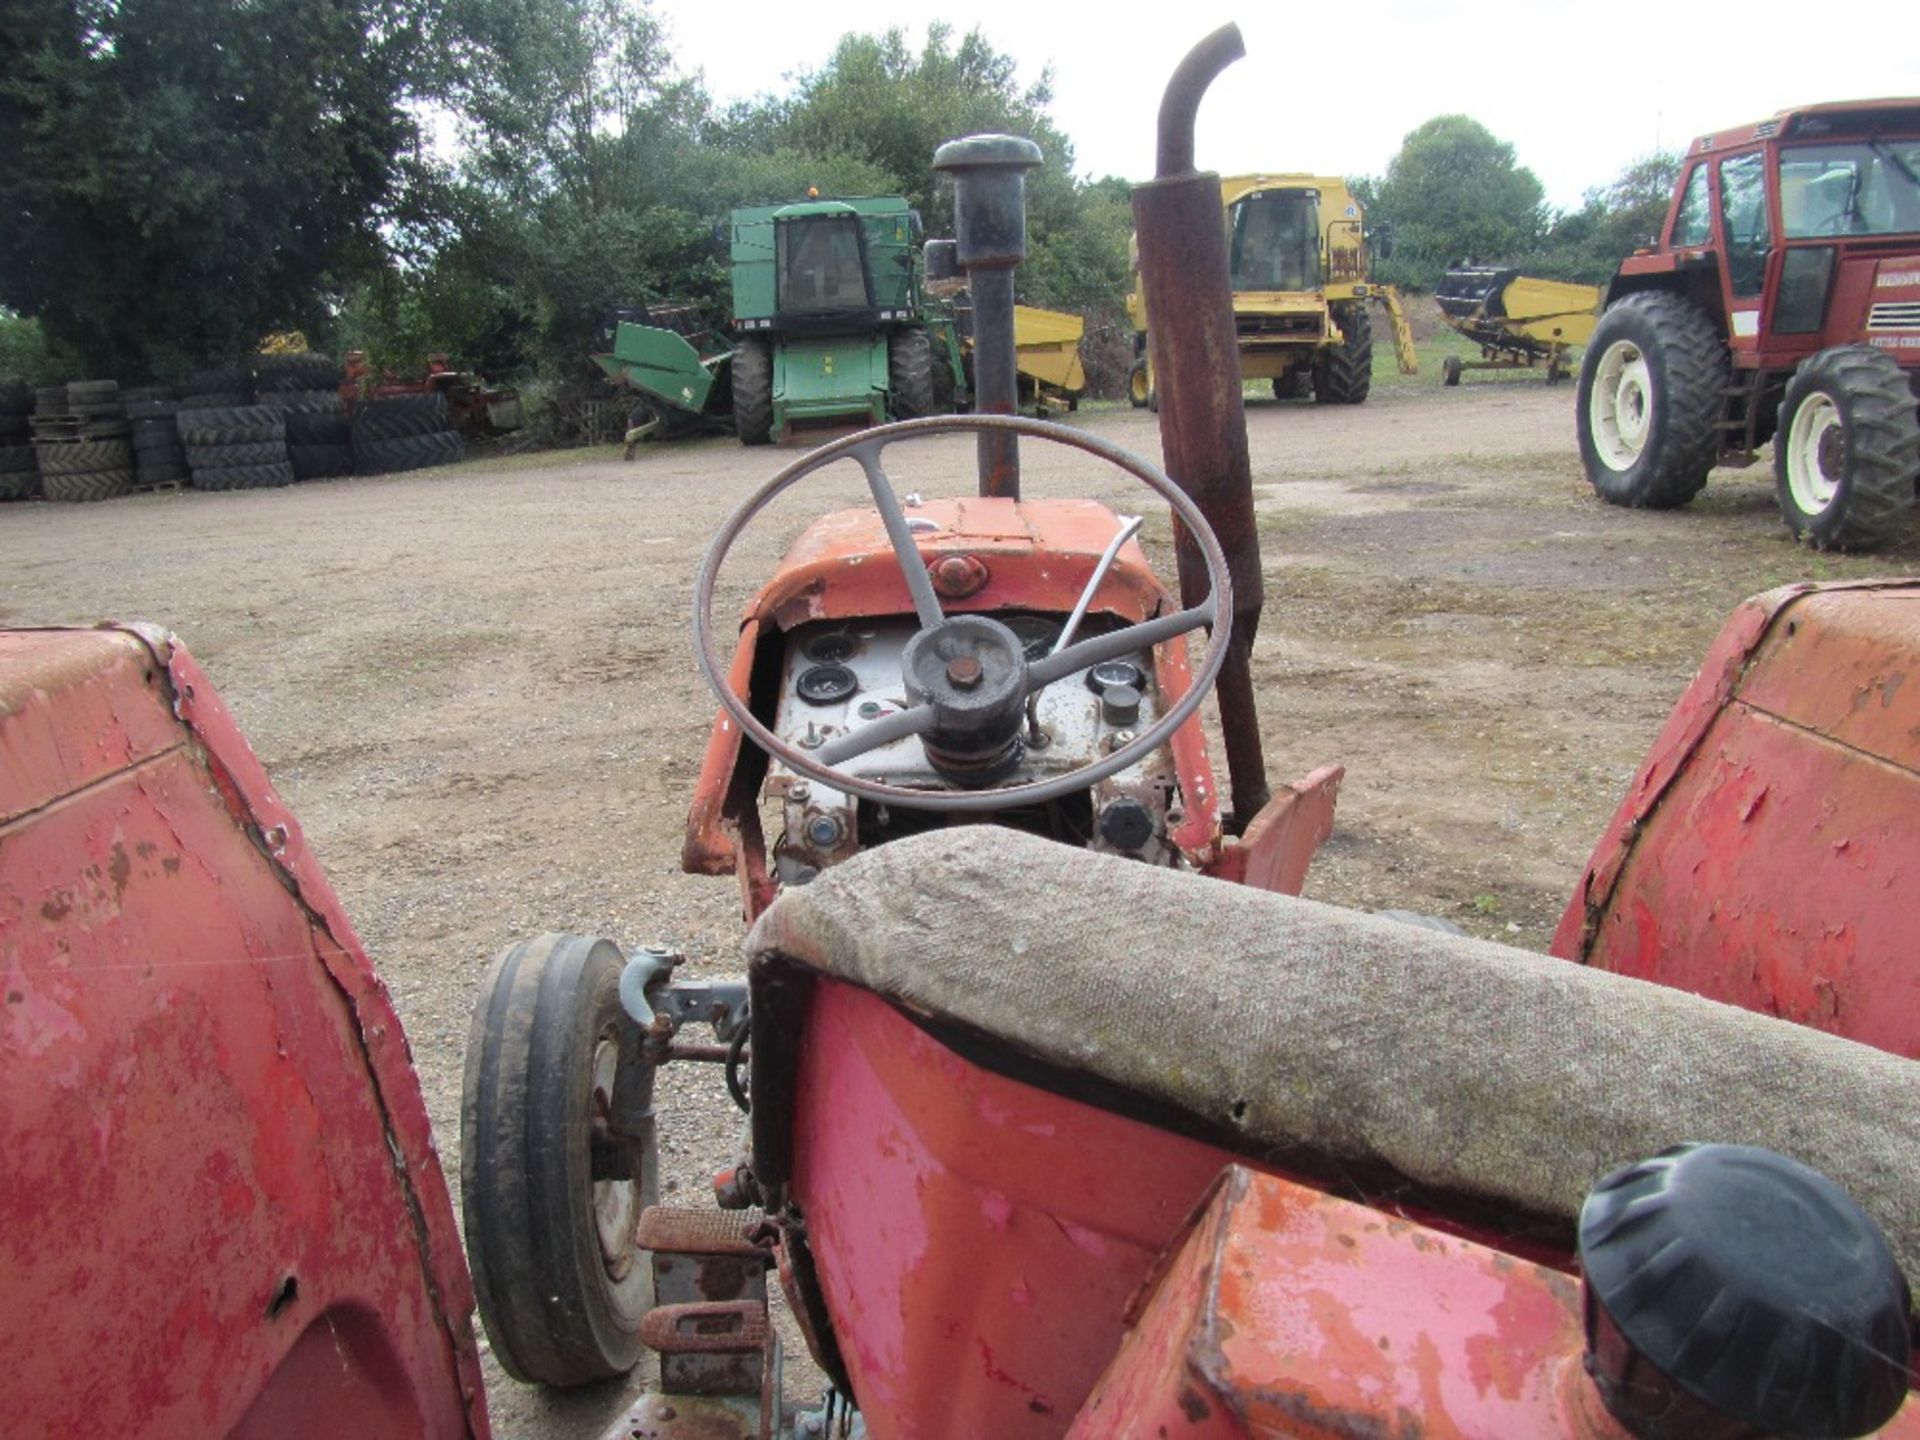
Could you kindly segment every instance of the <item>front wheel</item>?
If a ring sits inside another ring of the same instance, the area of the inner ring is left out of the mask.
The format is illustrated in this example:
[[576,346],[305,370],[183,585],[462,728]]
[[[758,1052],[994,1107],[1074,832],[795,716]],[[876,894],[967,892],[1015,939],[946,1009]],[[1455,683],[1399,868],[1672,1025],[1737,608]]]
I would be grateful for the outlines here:
[[1599,320],[1584,356],[1576,399],[1576,423],[1583,464],[1591,485],[1608,503],[1635,508],[1670,509],[1687,504],[1705,484],[1719,453],[1719,421],[1730,374],[1726,349],[1712,321],[1695,303],[1675,294],[1640,291],[1613,304]]
[[[496,959],[483,986],[470,1029],[463,1088],[461,1177],[465,1235],[480,1316],[497,1359],[515,1379],[569,1387],[622,1374],[639,1358],[639,1323],[653,1303],[651,1265],[633,1239],[641,1212],[657,1199],[658,1161],[650,1108],[651,1068],[622,1076],[627,1066],[642,1066],[638,1032],[619,1004],[618,985],[625,961],[616,945],[601,938],[548,934],[510,946]],[[622,1109],[614,1111],[616,1084],[622,1088]]]
[[773,381],[771,352],[767,340],[750,337],[739,342],[731,358],[731,383],[735,424],[740,440],[747,445],[763,445],[771,442],[773,419]]
[[898,330],[888,340],[890,407],[893,418],[901,420],[920,418],[937,413],[931,347],[927,332],[918,330]]
[[1915,481],[1920,478],[1920,419],[1905,374],[1889,355],[1871,346],[1857,345],[1824,350],[1801,365],[1787,385],[1781,407],[1774,454],[1777,501],[1789,529],[1819,549],[1869,549],[1889,539],[1915,505]]
[[1331,306],[1332,319],[1341,331],[1341,342],[1320,351],[1313,366],[1313,387],[1315,401],[1328,404],[1361,404],[1369,397],[1372,373],[1372,336],[1370,319],[1364,302]]

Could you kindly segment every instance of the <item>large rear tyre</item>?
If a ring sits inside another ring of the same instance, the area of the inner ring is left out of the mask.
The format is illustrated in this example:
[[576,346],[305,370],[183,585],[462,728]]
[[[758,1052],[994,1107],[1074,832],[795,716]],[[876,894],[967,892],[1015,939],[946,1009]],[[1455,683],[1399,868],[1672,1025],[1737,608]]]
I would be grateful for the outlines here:
[[889,372],[890,410],[895,419],[903,420],[919,418],[937,413],[932,367],[931,346],[926,332],[917,330],[899,330],[889,337]]
[[1773,454],[1778,502],[1789,530],[1818,549],[1860,550],[1883,544],[1901,527],[1915,505],[1915,482],[1920,479],[1920,417],[1905,374],[1886,352],[1867,345],[1849,345],[1820,352],[1801,365],[1786,385]]
[[1697,305],[1677,295],[1644,291],[1618,300],[1601,318],[1585,351],[1576,399],[1576,422],[1581,456],[1590,485],[1610,504],[1636,508],[1669,509],[1686,505],[1705,484],[1720,450],[1718,425],[1729,374],[1728,354],[1715,325]]
[[651,1264],[633,1240],[640,1214],[657,1199],[658,1157],[651,1127],[640,1141],[609,1129],[615,1084],[624,1065],[641,1065],[638,1031],[621,1008],[617,988],[625,960],[611,941],[548,933],[510,946],[493,962],[474,1012],[466,1055],[462,1109],[462,1197],[466,1242],[481,1320],[501,1366],[518,1379],[569,1387],[622,1374],[639,1358],[639,1325],[653,1299]]
[[731,359],[731,379],[736,430],[743,445],[763,445],[772,441],[773,405],[772,366],[770,349],[766,341],[755,338],[741,340]]

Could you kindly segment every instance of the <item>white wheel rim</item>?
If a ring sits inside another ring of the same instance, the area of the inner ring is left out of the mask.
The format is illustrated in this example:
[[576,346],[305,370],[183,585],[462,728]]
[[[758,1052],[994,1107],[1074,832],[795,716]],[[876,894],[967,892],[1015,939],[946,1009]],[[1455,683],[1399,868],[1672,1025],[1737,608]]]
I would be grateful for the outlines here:
[[[607,1273],[616,1281],[623,1279],[633,1262],[633,1238],[637,1222],[637,1189],[633,1180],[600,1180],[592,1184],[592,1201],[596,1231]],[[614,1038],[602,1036],[593,1052],[592,1103],[595,1116],[603,1121],[611,1113],[614,1085],[618,1067],[619,1046]]]
[[1842,420],[1833,399],[1824,392],[1815,392],[1806,397],[1795,413],[1786,446],[1786,465],[1789,490],[1796,506],[1809,517],[1821,514],[1834,502],[1843,476],[1843,461],[1830,474],[1821,454],[1825,445],[1843,440]]
[[1616,472],[1629,469],[1640,459],[1646,443],[1654,410],[1655,394],[1651,374],[1642,350],[1632,340],[1619,340],[1608,347],[1599,360],[1589,400],[1590,429],[1597,454],[1603,463]]

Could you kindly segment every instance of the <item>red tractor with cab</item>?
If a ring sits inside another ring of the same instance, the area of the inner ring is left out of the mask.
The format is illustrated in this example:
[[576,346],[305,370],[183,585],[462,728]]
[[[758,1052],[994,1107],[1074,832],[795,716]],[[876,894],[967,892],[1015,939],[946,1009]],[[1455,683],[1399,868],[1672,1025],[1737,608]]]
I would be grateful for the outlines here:
[[1621,263],[1583,360],[1576,405],[1579,443],[1587,476],[1599,495],[1617,505],[1661,509],[1684,506],[1700,491],[1715,464],[1746,465],[1772,439],[1778,505],[1791,533],[1820,549],[1867,549],[1887,541],[1907,522],[1920,484],[1920,189],[1920,98],[1812,105],[1695,140],[1686,153],[1663,230],[1655,243]]
[[[0,1347],[0,1412],[19,1435],[478,1437],[490,1433],[472,1312],[513,1377],[568,1387],[624,1374],[651,1348],[659,1373],[607,1440],[1360,1440],[1364,1437],[1920,1437],[1910,1386],[1911,1285],[1920,1268],[1920,1015],[1910,898],[1920,886],[1920,584],[1789,587],[1738,611],[1627,793],[1545,957],[1296,896],[1330,816],[1337,770],[1267,794],[1247,660],[1262,589],[1217,178],[1194,167],[1193,116],[1210,79],[1241,52],[1230,26],[1181,63],[1162,106],[1159,174],[1133,197],[1153,332],[1167,473],[1082,432],[1016,418],[1011,270],[1022,254],[1028,141],[984,135],[943,147],[974,297],[981,415],[884,425],[826,445],[773,476],[724,523],[696,581],[695,651],[721,703],[689,820],[686,866],[737,875],[751,927],[742,977],[694,976],[673,951],[550,933],[508,947],[481,987],[466,1056],[460,1152],[465,1257],[399,1019],[323,872],[203,672],[172,636],[145,627],[0,632]],[[669,1064],[720,1066],[743,1118],[740,1150],[702,1205],[661,1205],[656,1078]],[[830,465],[860,472],[873,504],[816,519],[749,605],[729,661],[710,611],[727,551],[771,500]],[[1130,520],[1088,500],[1022,495],[1021,444],[1041,439],[1116,465],[1164,499],[1177,519],[1178,597],[1151,572]],[[921,501],[892,483],[939,480],[921,442],[947,431],[975,441],[974,494]],[[784,1381],[775,1285],[829,1390],[810,1406]],[[1197,709],[1217,699],[1230,796],[1216,786]]]

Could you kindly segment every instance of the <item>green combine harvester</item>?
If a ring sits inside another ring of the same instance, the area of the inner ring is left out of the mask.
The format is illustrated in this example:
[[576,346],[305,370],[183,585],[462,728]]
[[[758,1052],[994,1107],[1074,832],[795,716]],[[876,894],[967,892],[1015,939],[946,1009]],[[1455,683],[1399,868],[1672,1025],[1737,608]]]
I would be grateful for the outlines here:
[[951,410],[964,383],[961,352],[950,318],[928,315],[916,270],[919,218],[899,196],[746,207],[734,211],[729,222],[733,344],[686,322],[674,306],[670,324],[618,323],[613,351],[593,358],[609,376],[640,393],[668,435],[729,421],[745,444],[766,444],[808,424],[863,425]]

